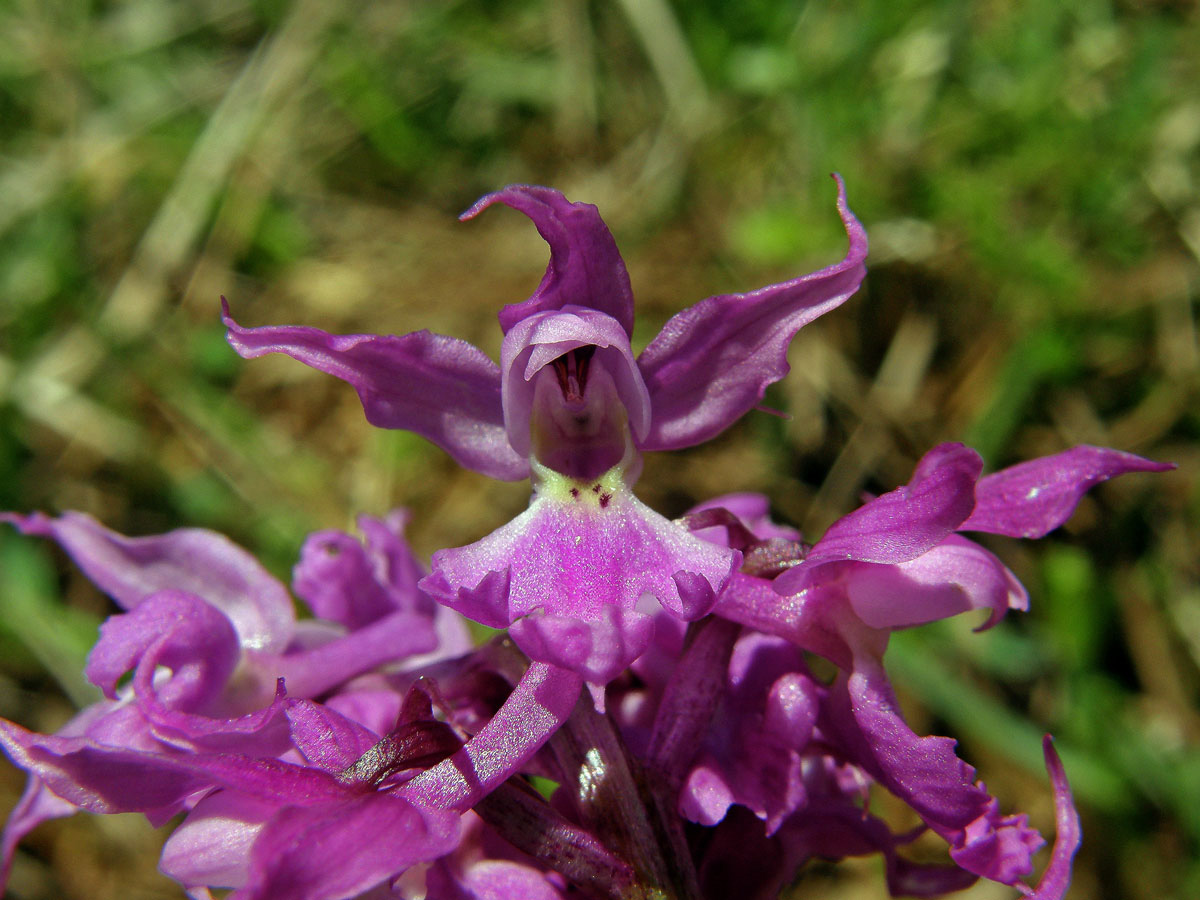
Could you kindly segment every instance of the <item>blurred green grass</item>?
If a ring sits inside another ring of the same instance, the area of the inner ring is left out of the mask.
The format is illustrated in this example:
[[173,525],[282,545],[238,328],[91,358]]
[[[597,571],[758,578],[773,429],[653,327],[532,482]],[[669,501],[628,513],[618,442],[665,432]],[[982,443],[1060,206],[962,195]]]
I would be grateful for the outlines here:
[[[867,491],[903,482],[920,452],[940,440],[968,440],[996,467],[1081,442],[1108,444],[1181,464],[1167,477],[1131,477],[1095,492],[1067,528],[1036,544],[994,543],[1032,592],[1032,611],[981,637],[962,622],[897,635],[890,659],[917,727],[952,733],[1004,801],[1053,829],[1036,736],[1055,732],[1081,797],[1087,836],[1072,898],[1200,897],[1200,678],[1197,286],[1200,282],[1200,17],[1194,2],[780,2],[381,2],[345,7],[313,1],[57,3],[0,5],[0,508],[88,511],[127,534],[198,524],[231,533],[286,578],[303,533],[404,504],[417,510],[412,539],[422,552],[475,539],[519,510],[526,489],[471,476],[416,437],[370,430],[350,390],[280,359],[243,363],[224,346],[216,298],[225,293],[243,323],[301,322],[340,331],[442,330],[496,350],[495,309],[527,294],[539,279],[545,251],[528,224],[500,211],[463,226],[453,217],[482,193],[517,180],[550,184],[600,206],[630,264],[643,343],[672,311],[716,291],[748,289],[835,260],[843,250],[827,173],[839,170],[872,239],[871,274],[862,293],[797,339],[791,377],[767,398],[791,420],[754,416],[708,447],[648,460],[639,493],[670,515],[711,493],[756,489],[814,535]],[[0,536],[0,715],[49,730],[89,695],[78,673],[107,605],[57,553],[11,534]],[[80,821],[43,828],[19,858],[12,891],[19,897],[179,896],[153,873],[153,843],[117,826]],[[801,881],[796,897],[881,896],[879,872],[852,866]],[[21,778],[4,767],[4,808],[13,804]]]

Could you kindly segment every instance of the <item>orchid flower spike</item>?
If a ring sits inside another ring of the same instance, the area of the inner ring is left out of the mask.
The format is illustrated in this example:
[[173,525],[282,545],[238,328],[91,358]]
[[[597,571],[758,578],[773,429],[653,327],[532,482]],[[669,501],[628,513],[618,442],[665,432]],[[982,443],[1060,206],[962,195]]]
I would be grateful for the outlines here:
[[837,176],[838,209],[850,243],[844,260],[823,270],[751,292],[710,297],[675,315],[635,359],[631,346],[634,311],[629,277],[611,234],[592,204],[574,203],[550,188],[515,184],[481,199],[461,217],[471,219],[493,204],[502,203],[527,215],[550,246],[550,262],[539,286],[527,300],[504,307],[498,316],[504,336],[499,367],[473,344],[423,330],[402,336],[336,335],[298,326],[244,328],[224,312],[230,344],[246,358],[281,352],[350,383],[357,390],[370,423],[411,430],[435,442],[466,467],[503,480],[532,479],[533,497],[526,513],[474,544],[437,553],[422,587],[439,601],[488,626],[509,629],[514,640],[532,659],[573,670],[598,689],[626,667],[650,644],[653,620],[638,603],[647,594],[680,619],[691,621],[706,615],[741,560],[739,551],[702,541],[645,507],[632,493],[643,451],[679,449],[701,443],[723,431],[760,401],[766,388],[787,374],[786,348],[800,328],[853,295],[865,275],[866,234],[847,207],[843,182]]

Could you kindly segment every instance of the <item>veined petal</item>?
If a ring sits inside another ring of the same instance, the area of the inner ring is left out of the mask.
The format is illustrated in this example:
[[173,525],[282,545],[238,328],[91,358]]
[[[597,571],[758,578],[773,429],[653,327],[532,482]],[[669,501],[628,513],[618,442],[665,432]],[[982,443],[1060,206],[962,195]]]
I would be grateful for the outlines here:
[[1067,451],[1018,464],[981,478],[976,487],[976,507],[961,529],[996,533],[1016,537],[1039,538],[1061,525],[1070,517],[1083,495],[1093,486],[1116,476],[1132,472],[1158,472],[1173,469],[1175,465],[1155,462],[1126,452],[1091,446],[1079,446]]
[[24,532],[56,540],[83,571],[101,589],[123,607],[131,610],[151,594],[165,589],[186,592],[201,598],[230,618],[243,647],[267,650],[283,650],[292,638],[295,621],[293,605],[286,589],[247,552],[220,534],[202,529],[179,529],[160,535],[129,538],[105,528],[85,513],[68,512],[56,519],[37,513],[28,515],[0,514],[0,520],[9,522]]
[[499,367],[481,351],[466,341],[422,330],[401,336],[357,335],[332,335],[319,329],[297,326],[241,327],[229,316],[228,305],[223,299],[223,317],[231,346],[246,359],[279,352],[351,384],[358,393],[369,422],[380,427],[410,430],[437,444],[465,467],[499,479],[520,480],[528,475],[528,463],[508,445],[501,408]]
[[538,312],[559,309],[568,304],[587,307],[613,317],[629,335],[632,331],[633,299],[627,271],[613,238],[593,204],[570,202],[559,192],[550,188],[527,185],[512,185],[481,198],[459,218],[469,220],[497,201],[523,213],[533,221],[539,233],[550,246],[551,257],[542,281],[531,297],[522,302],[504,307],[499,314],[500,325],[506,333],[521,320]]
[[841,304],[857,290],[865,274],[866,233],[846,205],[844,185],[837,175],[838,208],[849,239],[849,250],[842,262],[814,273],[748,293],[712,296],[673,316],[637,359],[650,395],[654,416],[651,432],[641,447],[647,450],[670,450],[695,445],[715,436],[760,402],[767,386],[783,378],[789,370],[786,359],[787,347],[801,327]]

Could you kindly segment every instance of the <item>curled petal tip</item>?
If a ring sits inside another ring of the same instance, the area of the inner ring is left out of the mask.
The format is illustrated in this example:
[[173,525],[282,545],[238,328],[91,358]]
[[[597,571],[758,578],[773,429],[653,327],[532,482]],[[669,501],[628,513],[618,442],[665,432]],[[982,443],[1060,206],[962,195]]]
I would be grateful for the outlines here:
[[513,183],[499,190],[487,193],[481,197],[458,217],[461,222],[469,221],[497,202],[507,203],[520,195],[525,195],[537,200],[557,199],[566,202],[564,197],[559,191],[547,187],[522,183]]
[[1029,900],[1063,900],[1070,884],[1072,861],[1081,843],[1082,831],[1079,818],[1061,760],[1054,747],[1052,735],[1046,734],[1043,739],[1043,748],[1046,766],[1053,787],[1056,813],[1056,833],[1050,861],[1035,889],[1023,884],[1017,885]]

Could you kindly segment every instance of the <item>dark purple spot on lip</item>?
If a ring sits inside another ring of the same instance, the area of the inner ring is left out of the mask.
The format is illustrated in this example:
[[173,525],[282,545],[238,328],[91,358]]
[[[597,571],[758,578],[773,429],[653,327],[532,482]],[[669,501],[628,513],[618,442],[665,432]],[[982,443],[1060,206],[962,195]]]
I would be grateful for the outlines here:
[[578,488],[573,487],[569,490],[571,495],[574,499],[578,500],[580,493]]
[[591,489],[593,493],[600,493],[601,489],[601,484],[594,484]]
[[612,495],[608,493],[605,493],[600,496],[599,504],[602,509],[607,507],[612,499]]

